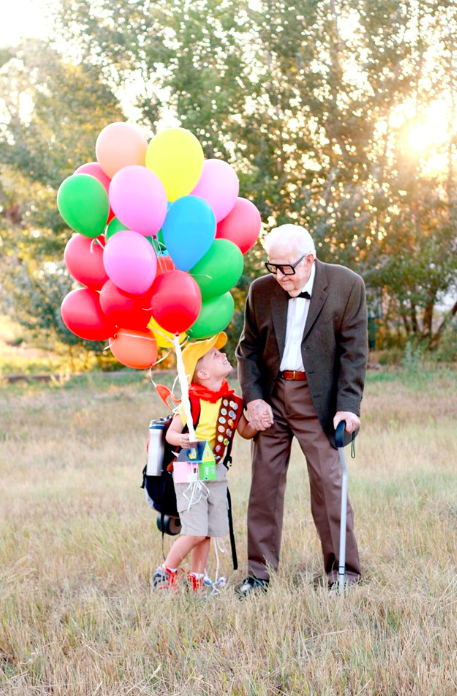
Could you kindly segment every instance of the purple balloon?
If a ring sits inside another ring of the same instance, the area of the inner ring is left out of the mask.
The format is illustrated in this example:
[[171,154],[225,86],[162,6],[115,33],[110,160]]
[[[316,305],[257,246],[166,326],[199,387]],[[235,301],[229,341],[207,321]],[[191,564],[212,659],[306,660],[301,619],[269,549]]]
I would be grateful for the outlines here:
[[157,258],[151,245],[145,237],[132,230],[119,231],[108,240],[103,253],[103,262],[107,274],[112,281],[119,289],[131,294],[140,295],[149,290],[156,276],[157,264]]
[[161,181],[157,175],[145,167],[138,165],[131,165],[121,169],[116,173],[111,181],[109,189],[109,198],[112,209],[119,220],[130,229],[144,235],[156,235],[161,228],[167,214],[167,197],[165,189]]
[[204,162],[201,176],[191,195],[200,197],[209,203],[215,213],[216,221],[218,222],[227,216],[235,205],[239,191],[239,181],[236,173],[230,165],[222,160],[211,159]]

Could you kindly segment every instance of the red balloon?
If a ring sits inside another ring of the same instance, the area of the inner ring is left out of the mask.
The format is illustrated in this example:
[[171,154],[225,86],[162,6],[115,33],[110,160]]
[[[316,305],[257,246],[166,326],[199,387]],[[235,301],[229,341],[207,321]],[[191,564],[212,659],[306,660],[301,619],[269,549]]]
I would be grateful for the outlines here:
[[86,237],[80,234],[75,234],[69,241],[66,246],[64,254],[64,260],[67,268],[73,278],[82,284],[87,286],[98,291],[108,279],[103,263],[103,252],[105,241],[103,235],[94,240]]
[[238,246],[243,254],[253,247],[258,238],[261,227],[261,219],[259,211],[253,203],[243,198],[238,198],[230,213],[222,220],[218,223],[216,233],[216,238],[229,240]]
[[136,369],[146,369],[153,366],[156,361],[158,349],[156,340],[151,330],[131,330],[120,328],[110,341],[110,347],[111,351],[118,361],[127,366]]
[[119,289],[110,279],[101,288],[100,299],[101,308],[105,315],[116,325],[128,329],[145,329],[153,313],[150,308],[151,302],[151,292],[141,296],[128,294]]
[[69,330],[79,337],[89,340],[98,341],[106,340],[112,336],[115,331],[115,326],[103,313],[100,306],[99,295],[94,291],[87,288],[72,290],[64,299],[61,308],[61,314],[63,321]]
[[[100,181],[104,187],[109,196],[109,187],[111,180],[106,174],[103,170],[98,162],[92,162],[81,165],[73,174],[87,174],[94,177]],[[110,206],[109,216],[108,214],[107,224],[113,219],[114,213]]]
[[202,302],[200,289],[195,280],[186,272],[179,270],[174,270],[162,274],[155,280],[151,289],[152,295],[151,302],[152,314],[157,323],[165,330],[174,334],[185,332],[196,320],[200,311]]
[[157,255],[157,265],[156,278],[161,274],[165,273],[169,271],[175,270],[175,266],[171,258],[168,254],[167,256],[163,255]]

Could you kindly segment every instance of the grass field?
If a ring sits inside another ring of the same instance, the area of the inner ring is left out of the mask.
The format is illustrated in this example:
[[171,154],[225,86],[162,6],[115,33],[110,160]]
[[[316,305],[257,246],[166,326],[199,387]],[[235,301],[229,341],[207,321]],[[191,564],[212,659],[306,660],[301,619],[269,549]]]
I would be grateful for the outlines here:
[[[411,372],[370,374],[364,402],[363,423],[355,461],[346,453],[350,469],[349,490],[356,514],[356,529],[366,582],[344,597],[332,596],[314,582],[321,572],[320,549],[309,510],[309,494],[305,463],[296,449],[290,466],[281,567],[266,596],[240,602],[232,589],[243,576],[243,568],[233,574],[228,554],[221,562],[229,584],[220,596],[204,601],[184,592],[175,597],[151,594],[148,579],[161,557],[161,539],[139,487],[149,420],[164,413],[149,383],[138,374],[114,381],[93,377],[48,385],[0,385],[0,696],[58,695],[85,696],[227,694],[250,696],[289,694],[321,696],[444,696],[457,694],[457,377],[451,370]],[[238,439],[230,479],[234,501],[239,557],[244,561],[246,549],[245,517],[249,485],[249,444]],[[209,571],[214,574],[215,564],[212,552]]]

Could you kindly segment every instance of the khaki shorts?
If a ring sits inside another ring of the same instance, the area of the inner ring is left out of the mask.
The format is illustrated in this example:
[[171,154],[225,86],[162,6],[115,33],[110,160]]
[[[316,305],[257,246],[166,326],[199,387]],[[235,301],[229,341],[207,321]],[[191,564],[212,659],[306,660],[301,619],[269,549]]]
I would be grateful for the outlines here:
[[209,492],[209,496],[204,488],[196,494],[196,500],[188,510],[190,494],[188,483],[175,483],[176,501],[182,527],[180,533],[189,536],[222,537],[227,536],[229,531],[228,518],[227,487],[226,467],[221,463],[216,468],[217,480],[203,482]]

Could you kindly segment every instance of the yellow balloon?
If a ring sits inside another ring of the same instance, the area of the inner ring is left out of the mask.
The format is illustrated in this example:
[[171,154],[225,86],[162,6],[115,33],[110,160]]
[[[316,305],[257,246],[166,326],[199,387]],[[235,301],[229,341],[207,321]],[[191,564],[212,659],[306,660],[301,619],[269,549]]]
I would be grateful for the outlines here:
[[168,199],[170,203],[183,196],[190,194],[197,184],[202,172],[204,159],[202,147],[196,137],[188,130],[181,128],[170,128],[159,133],[150,141],[146,153],[146,167],[153,171],[161,180],[166,190]]
[[[173,347],[173,341],[174,335],[166,331],[151,317],[151,319],[148,324],[147,327],[153,332],[158,346],[164,348],[169,348]],[[183,333],[179,335],[179,343],[181,344],[185,341],[187,337],[187,333]]]

